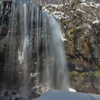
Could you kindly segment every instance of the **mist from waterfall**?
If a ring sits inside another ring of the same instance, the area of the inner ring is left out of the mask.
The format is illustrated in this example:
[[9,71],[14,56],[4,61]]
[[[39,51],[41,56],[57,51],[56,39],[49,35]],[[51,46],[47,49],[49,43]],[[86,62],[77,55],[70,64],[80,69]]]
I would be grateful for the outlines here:
[[[51,90],[68,90],[69,86],[67,63],[64,50],[63,42],[61,39],[61,29],[60,25],[57,20],[53,16],[42,10],[40,6],[36,4],[30,3],[30,4],[19,2],[17,1],[19,0],[13,0],[12,7],[11,15],[10,19],[8,32],[9,50],[8,49],[9,54],[5,57],[10,59],[5,62],[9,64],[5,66],[5,74],[4,78],[6,83],[13,87],[13,83],[14,85],[15,83],[19,88],[22,87],[27,91],[32,87],[37,87],[41,85],[45,87],[47,87]],[[34,72],[29,69],[33,66],[33,65],[34,62]],[[47,92],[42,87],[42,93],[43,93]],[[18,82],[16,84],[15,78],[16,77],[18,78]],[[30,77],[31,73],[33,76]]]

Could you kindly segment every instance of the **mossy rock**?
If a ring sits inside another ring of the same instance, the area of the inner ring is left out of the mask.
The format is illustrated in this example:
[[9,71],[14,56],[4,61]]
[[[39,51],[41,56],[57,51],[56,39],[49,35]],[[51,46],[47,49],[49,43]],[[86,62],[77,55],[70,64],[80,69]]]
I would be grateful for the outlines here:
[[93,76],[97,77],[95,78],[100,78],[100,71],[95,71],[93,74]]
[[72,21],[71,19],[70,19],[66,21],[66,25]]
[[48,9],[52,7],[51,6],[47,6],[44,8]]
[[77,71],[73,71],[69,73],[69,77],[71,78],[79,74],[78,73]]
[[95,23],[95,26],[98,27],[100,25],[97,23]]
[[84,50],[85,52],[89,52],[89,48],[87,44],[88,43],[84,43]]
[[66,45],[65,48],[70,49],[70,46],[68,45]]
[[70,34],[72,33],[72,30],[69,30],[68,33],[68,38],[72,40],[73,38],[74,40],[74,34]]
[[81,27],[77,27],[72,29],[72,33],[78,33],[82,31],[82,28]]
[[7,37],[7,36],[1,40],[0,43],[0,53],[4,52],[5,48],[6,49]]
[[73,71],[69,73],[69,79],[70,77],[71,81],[75,81],[79,83],[80,81],[81,85],[85,79],[85,73],[80,73],[76,71]]
[[78,28],[74,28],[68,31],[68,38],[72,39],[71,40],[76,38],[78,34],[79,35],[81,32],[82,34],[82,28],[80,27],[76,27]]
[[69,78],[73,78],[72,79],[75,77],[80,77],[83,81],[85,77],[90,76],[97,78],[100,78],[100,71],[94,71],[84,72],[80,73],[76,71],[71,71],[73,72],[69,72]]

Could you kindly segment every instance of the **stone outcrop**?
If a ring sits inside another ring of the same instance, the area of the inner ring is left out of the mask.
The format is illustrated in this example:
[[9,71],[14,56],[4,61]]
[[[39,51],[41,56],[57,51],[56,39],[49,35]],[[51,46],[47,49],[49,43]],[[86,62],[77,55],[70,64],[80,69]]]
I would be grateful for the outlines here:
[[100,80],[100,73],[98,71],[92,72],[92,71],[80,73],[75,71],[71,71],[73,72],[70,72],[69,76],[71,85],[76,91],[81,92],[87,93],[100,94],[100,84],[99,86]]
[[66,54],[66,58],[69,62],[68,63],[69,73],[69,77],[71,81],[71,86],[77,90],[79,92],[95,93],[100,94],[100,84],[99,86],[100,80],[99,76],[100,72],[100,40],[99,42],[100,38],[100,5],[99,3],[91,2],[84,0],[73,0],[69,3],[66,3],[65,8],[64,7],[62,4],[57,5],[53,4],[54,5],[48,5],[43,8],[46,11],[54,16],[60,21],[62,30],[65,37],[66,41],[64,41],[65,50]]
[[53,15],[60,20],[62,29],[65,35],[65,37],[67,41],[64,42],[65,46],[67,59],[77,65],[81,65],[87,67],[94,68],[92,69],[100,70],[100,56],[99,58],[100,49],[99,45],[100,45],[99,41],[100,35],[99,37],[100,27],[100,9],[99,11],[100,4],[98,3],[94,3],[86,1],[76,0],[77,1],[72,0],[72,1],[69,5],[68,2],[65,6],[65,11],[63,5],[47,5],[46,7],[42,8],[47,11],[51,14]]

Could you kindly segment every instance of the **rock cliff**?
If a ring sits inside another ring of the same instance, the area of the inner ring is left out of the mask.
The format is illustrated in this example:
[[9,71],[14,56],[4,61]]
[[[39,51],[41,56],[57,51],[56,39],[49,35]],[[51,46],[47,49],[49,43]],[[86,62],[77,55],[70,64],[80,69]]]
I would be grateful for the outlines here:
[[[60,21],[62,30],[63,30],[62,34],[64,38],[64,42],[66,53],[66,58],[69,62],[68,63],[69,71],[71,71],[69,75],[69,76],[71,80],[71,84],[77,91],[93,93],[97,93],[100,94],[99,84],[100,78],[99,79],[100,67],[100,27],[100,4],[95,2],[91,2],[84,0],[71,0],[71,2],[65,4],[65,8],[62,4],[56,5],[57,4],[52,4],[46,5],[43,9],[54,16]],[[69,64],[71,62],[74,64]],[[97,76],[95,75],[98,74]]]

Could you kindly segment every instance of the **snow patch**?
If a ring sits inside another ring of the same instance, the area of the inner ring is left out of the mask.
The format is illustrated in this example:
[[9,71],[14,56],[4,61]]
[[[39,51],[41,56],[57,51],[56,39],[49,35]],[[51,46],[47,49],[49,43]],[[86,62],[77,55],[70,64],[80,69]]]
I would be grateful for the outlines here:
[[66,15],[65,17],[63,12],[55,11],[50,14],[54,15],[57,19],[62,20],[60,19],[64,18],[66,19],[70,17]]
[[73,13],[73,10],[70,11]]
[[100,21],[99,20],[95,20],[94,22],[93,20],[93,24],[99,23]]
[[98,3],[94,5],[98,8],[100,7],[100,4]]
[[69,88],[68,91],[72,92],[76,92],[76,90],[72,88]]
[[80,26],[78,27],[75,28],[78,29],[83,28]]
[[45,11],[49,13],[51,12],[47,9],[42,9]]
[[49,4],[45,7],[51,6],[52,7],[58,8],[59,7],[63,7],[63,4],[58,5],[56,4]]
[[68,40],[65,38],[65,34],[62,34],[60,31],[60,35],[62,42],[63,40],[63,42]]
[[81,7],[84,6],[89,7],[93,7],[97,9],[100,7],[100,4],[99,3],[93,4],[93,2],[91,2],[88,4],[84,2],[85,3],[81,3]]
[[85,3],[81,3],[81,6],[86,6],[91,7]]
[[80,0],[81,2],[85,2],[87,0]]
[[81,12],[83,13],[87,13],[86,12],[80,9],[75,10]]
[[52,15],[59,14],[61,13],[59,11],[55,11],[51,13],[54,14]]
[[[61,20],[63,17],[66,21],[69,17],[70,16],[64,15],[64,12],[60,11],[62,12],[58,11],[53,11],[51,14],[52,15],[54,15],[57,19]],[[43,10],[49,13],[50,15],[50,10],[49,12],[50,9],[52,12],[52,7],[58,8],[63,6],[63,4],[58,5],[56,4],[49,4],[45,7],[43,7]],[[46,9],[46,7],[49,7],[50,5],[50,8]]]
[[57,19],[61,20],[62,18],[62,16],[60,15],[54,15]]
[[41,73],[34,73],[36,74],[31,73],[30,76],[30,78],[35,77]]
[[88,25],[88,29],[91,29],[91,25],[89,23]]

